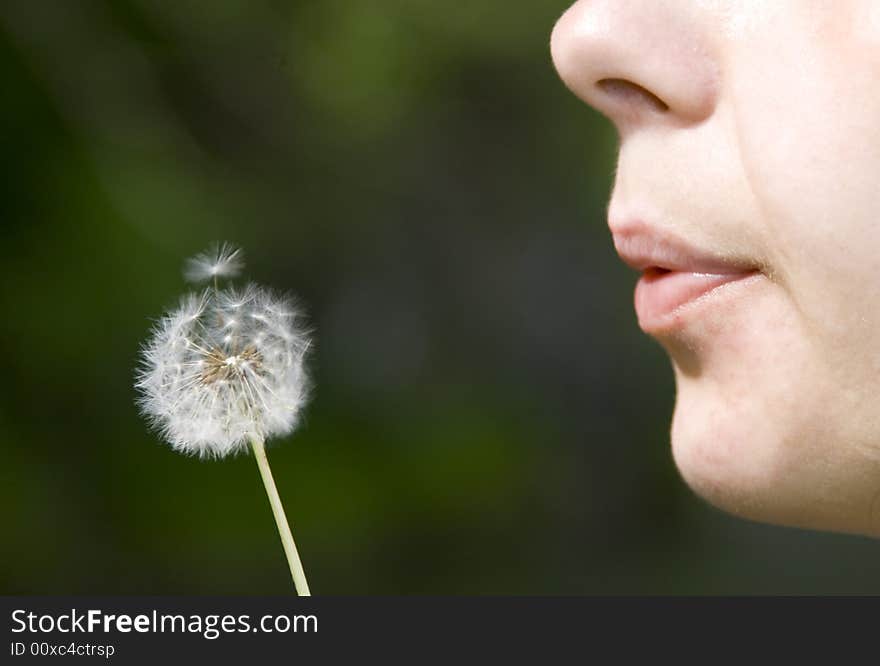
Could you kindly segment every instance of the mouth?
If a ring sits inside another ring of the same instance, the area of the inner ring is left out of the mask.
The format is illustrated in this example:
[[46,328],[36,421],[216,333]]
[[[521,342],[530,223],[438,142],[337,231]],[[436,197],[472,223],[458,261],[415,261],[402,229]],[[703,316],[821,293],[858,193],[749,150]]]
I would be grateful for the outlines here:
[[633,225],[613,231],[615,247],[624,262],[642,273],[635,289],[635,307],[640,326],[644,332],[653,335],[670,334],[684,327],[691,318],[699,316],[697,311],[714,305],[720,306],[723,293],[729,291],[728,285],[756,279],[762,274],[759,269],[739,259],[723,257],[690,246],[677,239],[662,235],[642,225]]
[[677,325],[683,324],[684,308],[698,302],[708,305],[713,295],[726,285],[755,277],[759,274],[757,270],[720,274],[677,271],[654,267],[644,271],[636,286],[635,293],[635,307],[640,326],[646,333],[655,334],[666,332]]

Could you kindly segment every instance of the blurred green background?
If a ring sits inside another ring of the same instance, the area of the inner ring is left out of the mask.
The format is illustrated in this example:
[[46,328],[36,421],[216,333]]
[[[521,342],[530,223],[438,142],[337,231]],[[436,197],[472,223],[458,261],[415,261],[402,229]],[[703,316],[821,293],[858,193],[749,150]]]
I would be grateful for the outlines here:
[[615,256],[603,218],[617,149],[612,127],[566,91],[553,72],[548,46],[550,30],[568,1],[331,0],[191,3],[127,1],[4,4],[0,12],[3,174],[0,183],[2,262],[0,422],[0,593],[287,593],[293,590],[256,465],[250,457],[207,463],[175,455],[149,432],[134,405],[133,368],[150,325],[183,291],[182,260],[218,239],[242,244],[250,277],[300,296],[316,329],[315,394],[301,430],[269,451],[312,587],[318,594],[757,593],[880,592],[880,562],[875,541],[755,525],[725,516],[694,497],[677,476],[667,445],[675,388],[664,353],[637,329],[632,308],[633,275]]

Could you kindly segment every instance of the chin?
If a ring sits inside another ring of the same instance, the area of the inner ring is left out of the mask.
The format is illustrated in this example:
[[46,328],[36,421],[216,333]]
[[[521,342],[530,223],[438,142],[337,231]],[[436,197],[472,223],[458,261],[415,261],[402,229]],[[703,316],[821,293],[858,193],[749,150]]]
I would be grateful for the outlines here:
[[726,299],[717,299],[711,308],[692,309],[680,315],[680,326],[657,338],[672,360],[676,383],[676,401],[671,430],[672,455],[681,476],[693,492],[720,509],[748,520],[800,528],[880,536],[880,415],[871,396],[880,395],[880,386],[872,363],[842,364],[824,351],[828,348],[816,342],[789,298],[769,281],[758,281],[738,293],[731,290]]
[[757,521],[789,524],[793,517],[791,513],[792,503],[784,494],[783,487],[786,476],[786,466],[781,459],[779,443],[770,441],[757,424],[759,416],[746,417],[743,404],[733,408],[729,405],[718,404],[699,392],[686,390],[678,393],[671,431],[672,455],[681,477],[696,494],[718,508],[740,517]]
[[783,526],[817,530],[880,536],[880,491],[877,460],[869,460],[855,447],[837,440],[822,419],[823,411],[811,411],[808,405],[785,405],[751,392],[737,402],[716,394],[711,387],[686,382],[679,385],[671,431],[672,455],[681,477],[696,494],[717,508],[744,519]]

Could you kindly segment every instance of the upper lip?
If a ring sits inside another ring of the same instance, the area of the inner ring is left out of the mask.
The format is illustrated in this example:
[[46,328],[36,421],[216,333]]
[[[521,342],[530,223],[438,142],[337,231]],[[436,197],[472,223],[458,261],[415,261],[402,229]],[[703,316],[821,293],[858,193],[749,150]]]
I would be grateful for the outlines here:
[[719,256],[719,254],[697,248],[670,234],[651,227],[641,222],[634,222],[612,227],[612,234],[616,251],[624,262],[631,267],[640,271],[652,270],[673,271],[720,275],[745,273],[757,270],[739,259]]

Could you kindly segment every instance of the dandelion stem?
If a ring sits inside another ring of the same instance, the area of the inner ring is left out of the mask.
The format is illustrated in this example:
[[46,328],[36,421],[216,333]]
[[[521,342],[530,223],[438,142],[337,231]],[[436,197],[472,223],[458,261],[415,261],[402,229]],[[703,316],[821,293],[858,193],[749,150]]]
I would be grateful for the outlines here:
[[250,441],[274,516],[296,589],[299,596],[311,596],[302,565],[272,474],[266,454],[264,443],[261,438],[252,437]]

